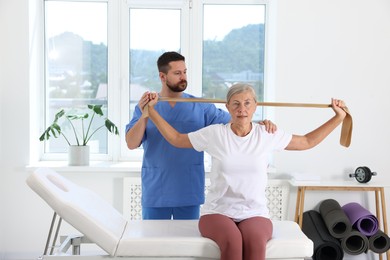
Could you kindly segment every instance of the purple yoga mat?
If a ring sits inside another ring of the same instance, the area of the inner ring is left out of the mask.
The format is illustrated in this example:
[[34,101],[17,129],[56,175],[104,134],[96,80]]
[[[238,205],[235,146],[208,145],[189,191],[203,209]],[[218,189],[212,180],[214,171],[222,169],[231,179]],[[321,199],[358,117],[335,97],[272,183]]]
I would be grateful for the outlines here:
[[378,220],[372,213],[363,207],[359,204],[354,202],[346,204],[342,208],[343,210],[350,220],[352,226],[366,236],[371,236],[375,234],[378,230],[379,229]]

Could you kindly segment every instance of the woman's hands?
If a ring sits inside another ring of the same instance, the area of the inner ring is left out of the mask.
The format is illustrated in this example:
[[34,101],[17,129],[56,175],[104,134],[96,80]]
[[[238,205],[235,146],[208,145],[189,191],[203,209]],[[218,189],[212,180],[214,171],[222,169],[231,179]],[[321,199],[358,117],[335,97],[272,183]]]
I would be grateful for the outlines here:
[[152,92],[146,91],[142,96],[138,104],[139,107],[142,112],[142,118],[146,118],[149,116],[148,113],[149,107],[152,107],[157,103],[158,99],[158,95],[156,92]]
[[332,98],[332,108],[336,114],[336,115],[342,117],[340,118],[344,119],[347,113],[346,110],[347,108],[344,101],[339,99],[336,99]]
[[148,105],[149,107],[153,107],[156,103],[157,105],[158,99],[158,94],[155,92],[149,92],[149,101]]

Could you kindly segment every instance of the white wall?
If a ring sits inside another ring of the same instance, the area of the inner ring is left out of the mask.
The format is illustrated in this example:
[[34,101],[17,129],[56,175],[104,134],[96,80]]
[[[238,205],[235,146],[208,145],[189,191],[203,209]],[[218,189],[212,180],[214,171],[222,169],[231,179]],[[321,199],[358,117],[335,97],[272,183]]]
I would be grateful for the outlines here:
[[[387,132],[390,127],[390,116],[386,114],[390,90],[390,1],[386,0],[365,1],[361,0],[327,1],[323,0],[278,0],[277,5],[276,58],[276,86],[275,101],[284,102],[329,103],[331,97],[343,98],[347,103],[353,116],[354,126],[351,148],[343,148],[338,144],[339,128],[325,142],[310,151],[300,152],[284,152],[277,154],[274,164],[280,174],[294,171],[318,174],[324,179],[344,180],[356,167],[365,165],[378,172],[378,176],[372,178],[374,182],[390,184],[390,166],[387,162],[389,155],[390,139]],[[1,122],[0,133],[1,170],[0,259],[34,259],[42,253],[48,227],[52,212],[43,201],[34,194],[25,184],[25,179],[28,173],[25,168],[29,161],[29,87],[28,0],[0,0],[0,84],[1,88],[0,103]],[[275,121],[279,127],[297,133],[303,133],[314,128],[332,115],[331,109],[275,108]],[[95,190],[110,201],[120,210],[121,196],[120,180],[124,173],[99,173],[95,175],[89,173],[85,175],[67,174],[69,178]],[[316,196],[307,197],[309,207],[316,205],[321,198]],[[366,199],[353,193],[346,197],[343,193],[342,200]],[[388,189],[386,199],[390,203],[389,190]],[[352,259],[367,258],[363,255]],[[293,193],[291,200],[293,204],[295,198]]]
[[[0,64],[0,119],[2,119],[3,118],[2,113],[2,105],[3,88],[3,84],[5,81],[3,76],[4,72],[4,65],[1,61]],[[3,24],[5,23],[5,19],[3,4],[4,0],[0,0],[0,32],[3,32]],[[4,197],[5,199],[4,187],[5,185],[3,181],[0,181],[0,204],[1,208],[5,204]],[[2,132],[2,127],[0,127],[0,165],[3,165],[3,148],[2,141],[3,137]],[[4,244],[3,236],[0,235],[0,259],[3,259],[2,255],[3,255],[4,250],[5,250],[3,246]],[[1,50],[5,47],[3,43],[3,41],[0,41],[0,57],[2,57],[2,53],[3,53]],[[4,219],[3,214],[0,214],[0,223],[3,223],[4,223]],[[0,224],[0,234],[4,234],[3,228],[3,224]]]
[[29,199],[30,193],[26,188],[24,183],[25,175],[24,166],[28,160],[28,141],[29,122],[28,113],[29,109],[28,96],[29,92],[28,85],[28,24],[27,1],[11,1],[1,0],[0,5],[0,20],[1,44],[0,53],[1,73],[2,75],[0,85],[2,86],[1,105],[1,142],[1,215],[1,241],[2,259],[11,259],[23,253],[26,249],[25,245],[34,244],[36,239],[24,237],[25,231],[31,224],[28,216],[36,210]]
[[[5,202],[4,201],[5,194],[3,194],[3,190],[4,184],[3,182],[0,182],[0,206],[3,206]],[[2,137],[2,131],[0,126],[0,164],[4,163],[3,162],[2,157],[2,150],[3,152],[2,140],[1,135]],[[3,246],[3,240],[1,235],[0,237],[0,259],[2,259],[2,252],[4,251]],[[1,74],[2,76],[1,70],[2,72],[2,67],[0,63],[0,83],[3,82]],[[1,224],[0,225],[0,234],[4,234],[3,229]],[[0,84],[0,100],[1,100],[2,94],[2,87]],[[1,213],[0,218],[0,222],[1,223],[5,222],[3,220],[3,216]],[[0,105],[0,115],[2,114],[2,109]],[[0,24],[2,24],[1,19],[1,11],[0,14]],[[0,43],[0,50],[2,46]],[[0,118],[2,118],[2,116],[0,116]]]

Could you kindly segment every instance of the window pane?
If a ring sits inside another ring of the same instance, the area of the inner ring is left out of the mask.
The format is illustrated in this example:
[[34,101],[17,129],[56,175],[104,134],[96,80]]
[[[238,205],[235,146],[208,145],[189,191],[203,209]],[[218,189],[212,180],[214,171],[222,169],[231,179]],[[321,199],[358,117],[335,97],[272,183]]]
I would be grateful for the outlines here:
[[153,91],[159,91],[161,87],[161,83],[158,75],[157,62],[158,57],[165,51],[176,51],[180,52],[180,19],[181,11],[177,9],[130,9],[130,93],[130,118],[132,118],[133,111],[143,93],[148,90]]
[[[265,5],[204,5],[203,44],[203,85],[202,93],[204,97],[211,98],[225,99],[228,88],[233,84],[239,82],[245,82],[254,86],[258,97],[258,101],[262,101],[264,94],[264,42],[265,36],[264,32],[265,24]],[[262,110],[259,106],[254,117],[255,120],[262,118]]]
[[[55,114],[62,108],[73,113],[80,114],[87,112],[87,104],[103,104],[104,117],[95,117],[91,129],[94,130],[104,124],[104,120],[107,114],[107,3],[103,2],[45,1],[45,51],[46,83],[45,87],[46,95],[46,111],[45,126],[51,125]],[[92,153],[107,153],[107,131],[97,131],[88,143]],[[52,138],[46,143],[45,152],[54,153],[66,152],[68,144],[63,137],[58,138]],[[71,144],[76,144],[74,133],[70,125],[61,118],[60,125],[64,134]],[[73,121],[80,140],[82,132],[81,119]],[[85,119],[84,124],[84,131],[87,132],[89,119]]]

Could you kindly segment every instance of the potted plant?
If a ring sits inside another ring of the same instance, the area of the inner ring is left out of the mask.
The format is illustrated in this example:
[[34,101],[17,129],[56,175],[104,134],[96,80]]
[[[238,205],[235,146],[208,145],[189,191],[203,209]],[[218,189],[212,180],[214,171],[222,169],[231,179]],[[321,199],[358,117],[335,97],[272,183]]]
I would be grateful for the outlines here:
[[[68,152],[69,160],[69,165],[89,165],[89,146],[87,145],[91,138],[96,132],[105,127],[110,132],[116,135],[120,135],[117,127],[112,121],[107,118],[105,119],[104,124],[100,125],[96,129],[92,129],[92,123],[96,115],[99,116],[103,116],[102,105],[96,105],[88,104],[87,107],[91,110],[89,113],[79,114],[66,113],[64,109],[62,109],[55,114],[54,120],[50,126],[45,130],[39,138],[40,141],[48,140],[52,137],[57,138],[62,136],[69,145],[69,154]],[[71,143],[69,138],[64,134],[59,123],[59,119],[64,116],[69,123],[72,129],[74,136],[75,144]],[[80,121],[81,129],[81,134],[76,128],[74,123],[72,123],[76,121]],[[84,127],[87,122],[87,128]]]

